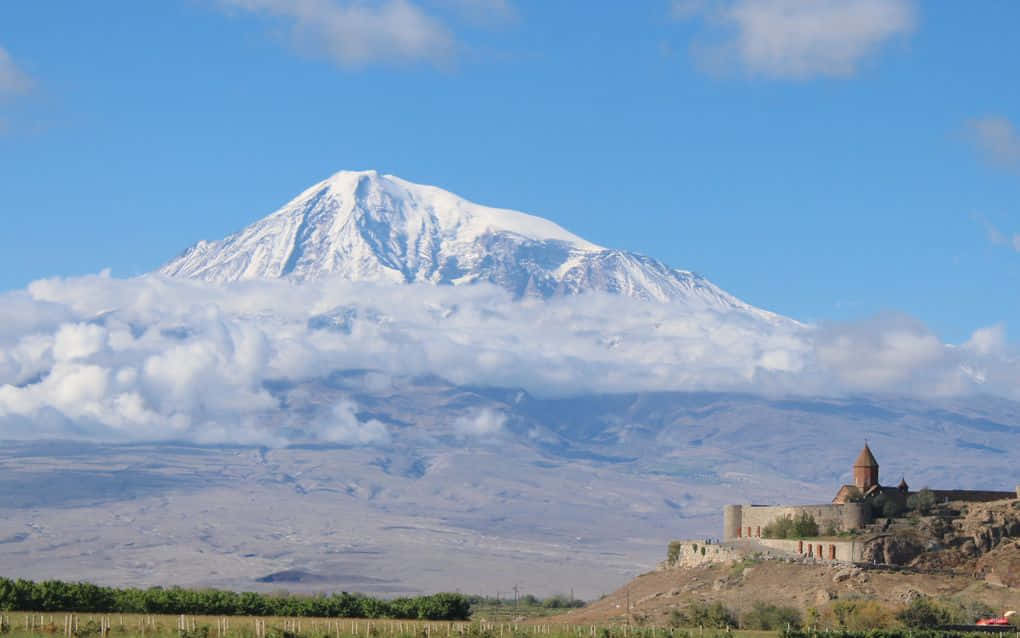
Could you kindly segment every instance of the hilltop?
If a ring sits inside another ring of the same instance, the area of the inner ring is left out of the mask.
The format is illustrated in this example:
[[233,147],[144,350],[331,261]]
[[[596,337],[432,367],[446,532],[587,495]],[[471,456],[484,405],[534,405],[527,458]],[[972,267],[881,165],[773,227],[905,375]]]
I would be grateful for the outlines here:
[[[859,536],[873,562],[856,564],[796,556],[747,540],[722,545],[724,558],[692,566],[666,561],[655,571],[644,573],[623,587],[583,609],[572,611],[553,620],[569,623],[627,622],[627,601],[632,623],[666,624],[674,610],[684,610],[697,603],[721,603],[738,616],[750,611],[756,602],[796,608],[806,618],[824,618],[840,606],[868,604],[891,619],[892,613],[925,596],[976,614],[996,612],[1020,607],[1020,499],[985,503],[950,502],[936,505],[926,514],[878,520]],[[708,545],[706,556],[711,556],[720,547]],[[883,556],[896,564],[883,563]]]

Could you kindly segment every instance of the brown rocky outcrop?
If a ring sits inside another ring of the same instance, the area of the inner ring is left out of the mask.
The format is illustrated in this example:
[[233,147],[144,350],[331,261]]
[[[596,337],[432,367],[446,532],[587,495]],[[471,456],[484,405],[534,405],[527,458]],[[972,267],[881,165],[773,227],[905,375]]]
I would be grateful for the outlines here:
[[976,563],[974,570],[974,575],[992,584],[1010,587],[1020,587],[1020,540],[1000,544],[994,549],[979,558]]
[[924,545],[919,541],[911,536],[899,535],[887,535],[872,539],[866,545],[864,551],[864,558],[866,562],[890,564],[895,565],[904,565],[908,564],[924,552]]
[[[991,559],[983,559],[1004,544],[1009,545],[1015,540],[1020,541],[1020,499],[980,503],[943,503],[935,507],[929,515],[921,517],[914,516],[897,519],[891,524],[873,528],[873,536],[865,537],[863,559],[867,562],[909,566],[924,570],[953,569],[973,570],[976,560],[991,565]],[[990,574],[994,571],[988,568],[981,572]]]

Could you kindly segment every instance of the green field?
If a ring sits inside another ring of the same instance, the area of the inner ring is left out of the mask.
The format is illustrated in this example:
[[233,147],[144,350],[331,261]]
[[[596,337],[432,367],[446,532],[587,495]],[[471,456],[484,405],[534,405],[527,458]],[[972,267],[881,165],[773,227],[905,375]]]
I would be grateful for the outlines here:
[[11,638],[65,636],[72,638],[400,638],[538,638],[542,636],[553,638],[692,638],[724,636],[728,638],[773,638],[777,632],[747,631],[689,630],[645,627],[543,624],[539,618],[523,622],[445,622],[334,618],[115,614],[3,612],[0,616],[3,636]]
[[1020,638],[1020,633],[1014,628],[998,634],[976,634],[956,631],[899,629],[858,632],[819,630],[768,631],[746,630],[690,629],[617,625],[571,625],[543,622],[541,617],[522,622],[405,621],[399,620],[298,617],[216,616],[134,614],[103,614],[4,612],[0,616],[0,634],[6,638],[35,638],[65,636],[69,638],[429,638],[791,638],[986,638],[993,635],[1002,638]]

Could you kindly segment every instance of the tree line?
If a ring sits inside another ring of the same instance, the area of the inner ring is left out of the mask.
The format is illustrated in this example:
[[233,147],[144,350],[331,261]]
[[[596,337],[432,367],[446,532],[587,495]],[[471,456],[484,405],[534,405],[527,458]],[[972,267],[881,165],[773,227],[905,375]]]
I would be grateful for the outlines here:
[[509,597],[495,597],[476,595],[467,596],[469,603],[476,607],[538,607],[546,609],[561,609],[580,608],[586,605],[584,601],[561,594],[556,594],[543,599],[531,594],[525,594],[516,599]]
[[219,615],[372,618],[436,620],[467,620],[470,615],[470,601],[466,596],[455,593],[441,593],[423,596],[383,599],[345,592],[322,595],[271,594],[205,589],[166,588],[156,587],[146,589],[106,587],[84,582],[76,583],[52,580],[38,582],[0,578],[0,610],[7,611]]

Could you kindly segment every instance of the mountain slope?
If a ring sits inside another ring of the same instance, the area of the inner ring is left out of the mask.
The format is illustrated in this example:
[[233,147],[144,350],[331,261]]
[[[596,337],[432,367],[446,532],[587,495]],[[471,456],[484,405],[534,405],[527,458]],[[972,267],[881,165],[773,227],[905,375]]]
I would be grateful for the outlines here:
[[[319,406],[351,401],[363,421],[386,424],[392,440],[375,445],[323,444],[268,448],[255,445],[103,444],[55,440],[5,442],[0,452],[0,571],[9,577],[58,578],[137,586],[173,585],[273,590],[281,585],[257,580],[284,571],[309,573],[322,580],[285,584],[292,590],[364,591],[390,595],[450,590],[497,591],[514,582],[541,596],[575,589],[581,598],[595,598],[664,560],[670,539],[718,537],[724,503],[826,502],[851,476],[854,457],[866,437],[882,466],[880,479],[891,484],[903,476],[914,486],[1008,489],[1020,480],[1011,452],[1020,446],[1018,404],[977,399],[929,404],[895,398],[771,399],[737,394],[675,393],[592,394],[545,400],[514,389],[456,387],[437,378],[393,378],[381,384],[376,373],[350,371],[321,379],[273,386],[274,395],[294,415],[313,414]],[[1011,554],[984,553],[980,567],[1008,582]],[[676,582],[644,593],[632,592],[635,612],[658,613],[640,600],[684,585]],[[737,591],[712,585],[723,574],[702,580],[695,593],[724,597]],[[952,533],[958,540],[975,533],[969,524]],[[810,606],[820,588],[804,586]],[[967,517],[984,526],[977,507]],[[618,614],[610,604],[592,610]],[[831,572],[820,584],[833,587]]]
[[726,311],[739,310],[770,320],[778,317],[744,303],[693,272],[675,269],[645,256],[596,246],[545,219],[513,211],[477,205],[439,188],[415,184],[373,171],[341,172],[311,187],[276,212],[221,241],[200,242],[160,270],[161,274],[220,283],[251,279],[283,279],[303,281],[334,275],[355,281],[388,281],[398,283],[466,284],[484,282],[501,286],[517,297],[567,295],[598,291],[657,301],[679,301],[692,306]]

